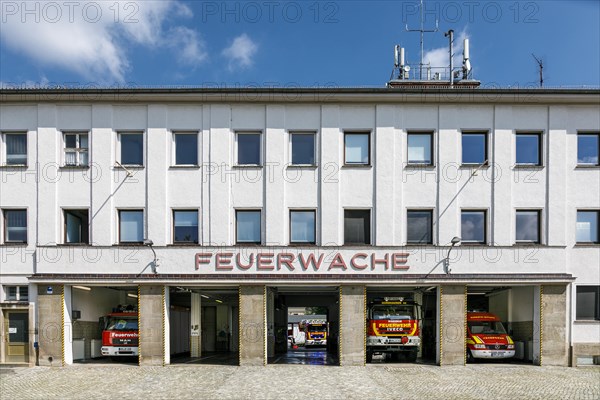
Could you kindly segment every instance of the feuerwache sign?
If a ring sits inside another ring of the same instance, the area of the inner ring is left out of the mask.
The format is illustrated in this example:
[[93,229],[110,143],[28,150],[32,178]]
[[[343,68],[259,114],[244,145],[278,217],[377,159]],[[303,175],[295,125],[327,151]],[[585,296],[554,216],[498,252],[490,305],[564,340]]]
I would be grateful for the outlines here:
[[265,274],[273,273],[280,274],[382,274],[409,270],[407,263],[409,254],[401,252],[329,252],[303,251],[293,252],[289,251],[283,252],[240,252],[224,251],[222,252],[201,252],[195,254],[195,268],[198,272],[205,273],[236,274],[242,273]]

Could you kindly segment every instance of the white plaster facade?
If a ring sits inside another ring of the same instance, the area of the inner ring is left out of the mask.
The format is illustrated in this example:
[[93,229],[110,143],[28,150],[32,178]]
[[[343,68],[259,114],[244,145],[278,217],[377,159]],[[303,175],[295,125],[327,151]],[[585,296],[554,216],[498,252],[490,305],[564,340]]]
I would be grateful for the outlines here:
[[[570,287],[567,317],[571,342],[595,342],[600,336],[599,321],[575,322],[575,285],[600,285],[600,246],[576,246],[575,227],[577,209],[600,210],[600,168],[577,167],[577,132],[600,132],[599,91],[547,91],[473,90],[455,94],[433,91],[428,95],[418,91],[356,90],[261,91],[231,92],[176,91],[80,92],[3,91],[0,107],[0,133],[27,132],[28,167],[0,169],[0,209],[26,208],[28,217],[27,246],[10,246],[0,232],[1,286],[30,285],[30,303],[35,304],[36,284],[55,274],[66,284],[70,274],[96,274],[94,282],[120,282],[110,274],[137,275],[153,257],[148,247],[119,247],[117,209],[145,209],[145,236],[153,241],[159,260],[159,277],[155,282],[173,283],[160,275],[197,275],[195,253],[235,250],[235,209],[262,209],[262,247],[242,250],[256,253],[307,252],[324,253],[328,262],[339,252],[347,263],[357,251],[380,257],[385,253],[407,252],[409,269],[394,273],[409,276],[392,284],[445,281],[440,263],[452,238],[460,235],[460,209],[487,209],[488,246],[459,246],[452,255],[452,274],[461,274],[460,283],[477,284],[484,275],[493,276],[484,283],[539,284],[551,282],[542,276],[555,274]],[[371,209],[371,246],[349,248],[343,244],[344,224],[343,211],[347,208]],[[461,166],[461,131],[488,131],[489,165],[472,176],[475,168]],[[316,209],[316,246],[289,248],[289,209]],[[406,246],[406,210],[424,208],[434,210],[433,246]],[[90,246],[63,246],[63,209],[88,208],[90,217]],[[131,178],[118,165],[118,132],[144,132],[144,167],[134,169]],[[199,246],[172,246],[172,209],[197,209],[199,213]],[[542,167],[515,168],[515,133],[523,130],[543,133]],[[90,169],[64,168],[63,132],[88,132],[90,140]],[[515,209],[541,209],[541,245],[515,246]],[[235,167],[235,132],[261,132],[263,167]],[[433,167],[407,167],[407,132],[434,132]],[[314,132],[316,136],[316,167],[290,167],[290,132]],[[344,166],[344,132],[370,132],[370,166]],[[199,167],[173,167],[173,132],[197,132]],[[300,270],[254,270],[248,281],[261,282],[261,275],[287,274],[278,280],[292,285]],[[319,269],[307,282],[329,282],[327,274],[365,274],[381,272],[349,268],[345,270]],[[219,283],[239,283],[244,279],[230,277],[231,271],[210,271],[223,276]],[[391,284],[384,276],[370,280],[361,276],[350,281]],[[214,279],[187,277],[188,282],[214,284]]]

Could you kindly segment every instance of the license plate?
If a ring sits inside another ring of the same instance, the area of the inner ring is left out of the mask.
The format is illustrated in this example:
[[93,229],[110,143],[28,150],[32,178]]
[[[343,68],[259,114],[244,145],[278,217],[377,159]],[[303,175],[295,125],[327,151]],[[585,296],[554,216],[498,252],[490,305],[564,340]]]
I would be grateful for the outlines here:
[[118,348],[118,351],[131,351],[131,349],[129,348]]
[[494,357],[498,357],[502,355],[502,353],[500,352],[491,352],[491,356]]
[[401,343],[401,339],[389,339],[388,341],[391,343]]

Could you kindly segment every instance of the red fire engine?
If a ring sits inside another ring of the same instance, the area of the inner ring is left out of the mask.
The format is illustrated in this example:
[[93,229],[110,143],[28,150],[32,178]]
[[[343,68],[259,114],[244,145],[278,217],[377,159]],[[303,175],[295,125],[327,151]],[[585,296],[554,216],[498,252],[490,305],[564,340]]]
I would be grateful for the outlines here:
[[103,356],[109,356],[113,357],[124,356],[138,356],[138,350],[139,333],[138,328],[138,312],[131,306],[126,307],[119,306],[100,320],[103,325],[102,338],[102,345],[101,352]]

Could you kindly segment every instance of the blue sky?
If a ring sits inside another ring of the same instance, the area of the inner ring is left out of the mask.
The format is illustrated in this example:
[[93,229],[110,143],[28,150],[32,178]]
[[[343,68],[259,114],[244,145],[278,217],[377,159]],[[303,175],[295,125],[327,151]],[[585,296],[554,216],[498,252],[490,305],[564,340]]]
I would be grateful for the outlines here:
[[[406,23],[412,30],[419,27],[418,1],[231,1],[115,1],[29,2],[0,0],[0,80],[3,85],[82,85],[93,86],[178,85],[243,87],[248,86],[383,86],[389,79],[393,64],[393,46],[399,44],[406,48],[407,62],[419,63],[419,34],[405,32]],[[445,63],[447,41],[443,33],[449,29],[456,31],[456,60],[459,64],[463,37],[469,37],[471,44],[471,60],[474,75],[485,87],[536,86],[538,77],[533,53],[545,62],[545,87],[600,86],[600,2],[596,1],[425,1],[425,28],[432,29],[439,20],[439,32],[425,34],[425,50],[432,64]]]

